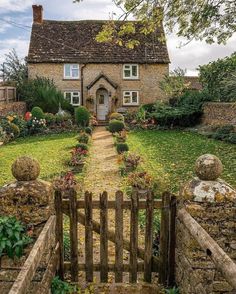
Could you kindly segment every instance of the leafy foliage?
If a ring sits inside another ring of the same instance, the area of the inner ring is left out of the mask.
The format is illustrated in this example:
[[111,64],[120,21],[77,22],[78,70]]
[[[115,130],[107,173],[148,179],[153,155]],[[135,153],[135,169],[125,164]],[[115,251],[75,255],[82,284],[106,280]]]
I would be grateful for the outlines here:
[[5,254],[10,258],[14,258],[15,256],[19,258],[23,255],[23,250],[26,245],[27,245],[32,241],[30,237],[25,234],[25,230],[22,224],[18,221],[17,221],[15,217],[1,217],[0,220],[0,257]]
[[163,80],[160,81],[160,87],[167,96],[171,98],[177,98],[184,93],[184,92],[187,88],[188,90],[189,84],[185,82],[185,78],[184,78],[186,71],[185,71],[180,68],[178,68],[173,71],[165,75]]
[[20,99],[26,102],[29,110],[31,110],[34,106],[38,106],[42,108],[44,112],[57,113],[59,109],[59,105],[61,105],[62,109],[67,110],[73,112],[74,108],[64,97],[62,93],[57,89],[53,81],[49,79],[42,77],[37,77],[36,79],[28,80],[24,81],[19,90]]
[[28,74],[27,66],[26,61],[19,58],[15,49],[14,49],[5,55],[5,60],[1,66],[0,69],[0,76],[3,80],[4,81],[9,83],[14,82],[14,83],[18,89],[27,78]]
[[80,106],[75,109],[75,120],[78,126],[81,127],[87,127],[89,125],[90,115],[90,114],[86,107],[82,106]]
[[70,294],[75,292],[75,286],[73,286],[68,283],[61,280],[60,279],[57,275],[53,280],[52,283],[51,288],[52,294]]
[[77,139],[79,143],[81,143],[88,144],[89,140],[89,135],[84,132],[81,132],[78,137]]
[[236,92],[234,83],[236,74],[235,72],[236,66],[236,53],[229,56],[199,67],[200,73],[200,80],[204,87],[208,92],[212,100],[227,102],[232,101],[236,101]]
[[166,289],[165,292],[167,294],[180,294],[180,292],[178,288],[177,287],[173,287],[173,288]]
[[[143,35],[147,35],[157,30],[163,24],[168,34],[175,30],[178,36],[185,37],[189,42],[193,39],[200,40],[204,40],[208,43],[218,42],[224,44],[233,34],[236,30],[235,21],[235,13],[236,5],[235,1],[230,0],[216,1],[208,1],[200,0],[196,1],[192,0],[175,1],[169,0],[114,0],[115,4],[122,9],[123,13],[119,19],[127,19],[129,15],[133,15],[135,19],[140,20],[142,25],[140,31]],[[96,38],[100,42],[110,42],[131,48],[140,44],[134,37],[135,28],[132,22],[128,22],[124,25],[118,26],[116,22],[112,20],[109,23],[104,25],[103,29]],[[159,36],[160,40],[163,40],[164,36]],[[81,0],[74,0],[74,2],[81,2]]]

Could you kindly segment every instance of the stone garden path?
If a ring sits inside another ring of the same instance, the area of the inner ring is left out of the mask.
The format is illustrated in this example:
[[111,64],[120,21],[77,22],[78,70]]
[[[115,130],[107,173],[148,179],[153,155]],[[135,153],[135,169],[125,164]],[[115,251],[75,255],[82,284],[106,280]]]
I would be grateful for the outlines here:
[[[103,127],[97,127],[94,132],[92,138],[92,143],[90,149],[90,155],[85,175],[83,191],[88,191],[93,193],[93,200],[99,200],[99,194],[106,190],[108,194],[108,200],[114,200],[116,191],[122,190],[122,179],[119,173],[118,156],[114,146],[113,136]],[[137,285],[137,287],[126,284],[126,289],[121,290],[115,289],[114,290],[115,284],[111,285],[106,289],[102,288],[105,287],[96,283],[100,281],[99,273],[94,274],[96,291],[90,293],[124,293],[126,294],[131,293],[135,294],[136,293],[152,293],[159,294],[158,287],[151,287],[151,285],[147,285],[143,288]],[[84,236],[84,226],[80,225],[78,226],[79,246],[79,263],[85,263],[84,243],[85,245]],[[93,233],[93,249],[94,258],[93,256],[94,263],[100,263],[100,234]],[[130,216],[129,211],[124,211],[124,238],[129,239],[130,224]],[[115,247],[112,242],[108,242],[108,263],[115,263]],[[109,230],[115,230],[115,214],[114,210],[108,210],[108,226]],[[93,219],[99,222],[100,218],[99,210],[93,210]],[[123,258],[124,262],[128,262],[129,258],[129,253],[124,250]],[[81,286],[85,280],[85,274],[80,272],[79,276]],[[110,272],[108,280],[111,284],[114,280],[114,274]],[[128,274],[123,275],[124,282],[128,282]]]
[[93,193],[95,198],[99,198],[99,194],[104,191],[108,191],[109,199],[114,199],[114,194],[121,186],[121,178],[119,174],[118,165],[118,157],[115,149],[112,135],[103,127],[99,127],[94,130],[93,136],[93,141],[92,145],[90,149],[90,157],[88,165],[84,182],[84,191],[88,191]]

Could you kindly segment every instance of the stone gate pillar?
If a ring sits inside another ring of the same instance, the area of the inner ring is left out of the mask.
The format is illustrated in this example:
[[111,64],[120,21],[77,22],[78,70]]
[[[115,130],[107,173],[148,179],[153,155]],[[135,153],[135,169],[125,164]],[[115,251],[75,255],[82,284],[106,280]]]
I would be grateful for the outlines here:
[[40,165],[36,160],[25,156],[17,159],[12,166],[12,174],[17,180],[0,188],[0,216],[14,216],[25,224],[37,227],[44,224],[53,213],[53,188],[51,183],[38,179],[40,172]]
[[[207,232],[229,256],[236,262],[236,191],[228,184],[219,178],[223,170],[222,162],[215,156],[207,154],[198,158],[196,162],[195,169],[197,177],[188,182],[181,190],[179,208],[184,207],[191,215]],[[223,277],[221,273],[217,271],[213,262],[201,248],[197,242],[192,238],[184,224],[177,218],[176,235],[176,281],[180,289],[180,294],[194,294],[227,293],[231,294],[236,293]]]

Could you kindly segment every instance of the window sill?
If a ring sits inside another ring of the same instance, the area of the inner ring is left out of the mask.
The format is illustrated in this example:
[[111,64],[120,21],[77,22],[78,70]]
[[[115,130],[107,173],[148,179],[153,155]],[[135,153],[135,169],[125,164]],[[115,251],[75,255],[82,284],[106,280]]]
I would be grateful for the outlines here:
[[61,80],[66,81],[79,81],[82,79],[78,78],[74,79],[70,78],[64,78]]
[[123,104],[122,107],[138,107],[141,105],[139,104]]
[[140,81],[140,78],[123,78],[124,81]]

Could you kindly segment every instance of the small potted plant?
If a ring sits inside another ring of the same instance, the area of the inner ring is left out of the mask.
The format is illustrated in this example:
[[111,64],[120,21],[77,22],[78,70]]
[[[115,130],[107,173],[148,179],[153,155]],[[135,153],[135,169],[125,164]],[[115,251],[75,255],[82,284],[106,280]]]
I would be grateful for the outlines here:
[[127,183],[135,190],[138,191],[138,192],[140,199],[145,199],[148,192],[153,190],[153,180],[151,176],[146,172],[133,172],[128,175]]
[[139,165],[141,158],[141,157],[133,153],[127,152],[126,151],[123,155],[123,159],[125,167],[126,172],[131,172],[135,170],[136,170],[137,166]]

